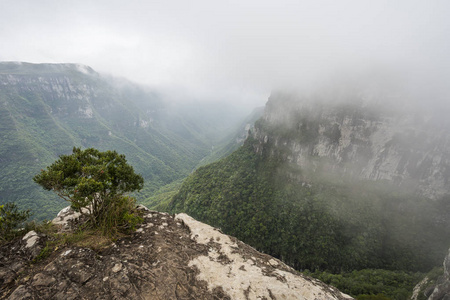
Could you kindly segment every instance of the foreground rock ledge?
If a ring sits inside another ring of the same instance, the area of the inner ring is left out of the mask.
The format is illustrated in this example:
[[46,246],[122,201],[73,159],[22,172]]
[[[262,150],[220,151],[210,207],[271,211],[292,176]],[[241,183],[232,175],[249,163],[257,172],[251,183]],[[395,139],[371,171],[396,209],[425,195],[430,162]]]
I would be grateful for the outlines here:
[[190,260],[188,265],[196,267],[201,272],[197,275],[197,279],[207,282],[209,290],[212,291],[216,288],[221,288],[232,299],[345,299],[350,297],[327,285],[317,280],[301,275],[280,261],[261,253],[231,237],[221,233],[213,227],[197,221],[185,214],[178,214],[175,220],[181,220],[190,228],[191,238],[200,244],[209,245],[208,255],[201,255]]
[[[110,247],[98,253],[86,248],[66,247],[56,250],[49,258],[30,266],[30,262],[36,255],[34,250],[27,246],[27,240],[18,240],[0,248],[0,299],[7,299],[350,299],[352,298],[319,281],[302,275],[270,256],[258,252],[249,246],[232,237],[222,234],[219,230],[197,221],[185,214],[179,214],[174,217],[168,214],[151,211],[141,206],[144,213],[144,221],[134,234],[118,241]],[[40,237],[40,246],[45,241],[45,237]]]

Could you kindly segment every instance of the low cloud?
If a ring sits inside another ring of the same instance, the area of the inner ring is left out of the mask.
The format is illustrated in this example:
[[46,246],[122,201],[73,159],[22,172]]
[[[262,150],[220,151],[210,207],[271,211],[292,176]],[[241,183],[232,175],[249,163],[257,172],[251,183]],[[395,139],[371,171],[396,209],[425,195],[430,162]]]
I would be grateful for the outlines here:
[[449,78],[450,62],[448,55],[450,51],[448,35],[450,23],[447,13],[450,9],[450,2],[446,1],[345,1],[165,1],[144,3],[140,1],[58,1],[4,0],[0,5],[0,37],[2,44],[0,59],[35,62],[74,62],[88,65],[100,71],[165,90],[177,90],[179,95],[188,93],[193,97],[234,101],[252,106],[264,104],[271,90],[281,87],[310,86],[338,73],[358,74],[382,68],[389,72],[400,73],[414,85],[421,84],[436,90],[444,88],[445,78]]

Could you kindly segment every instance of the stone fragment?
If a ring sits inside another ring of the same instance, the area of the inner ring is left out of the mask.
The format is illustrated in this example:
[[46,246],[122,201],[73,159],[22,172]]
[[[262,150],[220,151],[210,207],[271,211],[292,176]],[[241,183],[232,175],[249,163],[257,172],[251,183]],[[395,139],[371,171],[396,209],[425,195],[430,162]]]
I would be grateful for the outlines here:
[[275,267],[278,266],[278,262],[274,259],[270,259],[268,262],[271,266]]
[[[76,212],[69,206],[63,209],[58,213],[57,217],[52,220],[52,223],[56,225],[60,228],[61,231],[70,231],[72,228],[71,224],[72,224],[82,216],[82,214],[78,212]],[[82,208],[83,213],[89,213],[89,210],[86,208]]]
[[33,277],[33,281],[32,285],[36,287],[37,286],[41,286],[48,287],[52,285],[56,280],[56,279],[52,277],[42,273],[38,273]]
[[94,276],[93,271],[89,266],[81,262],[78,262],[78,263],[72,266],[67,274],[71,281],[80,284],[84,284],[88,281]]
[[21,239],[25,241],[26,241],[26,248],[30,248],[34,246],[38,240],[39,238],[39,237],[35,231],[30,231]]
[[114,265],[112,269],[112,272],[116,273],[120,271],[122,268],[122,264],[120,263],[118,263]]
[[9,296],[8,300],[24,300],[33,299],[32,296],[32,295],[28,289],[28,288],[23,285],[21,285]]

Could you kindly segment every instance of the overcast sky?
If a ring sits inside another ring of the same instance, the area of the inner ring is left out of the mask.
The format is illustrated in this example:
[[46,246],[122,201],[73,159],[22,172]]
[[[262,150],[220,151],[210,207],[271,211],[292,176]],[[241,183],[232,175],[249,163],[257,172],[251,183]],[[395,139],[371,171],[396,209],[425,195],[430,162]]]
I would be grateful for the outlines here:
[[319,80],[328,73],[338,73],[343,69],[360,69],[384,66],[403,68],[413,74],[443,72],[441,77],[450,75],[450,1],[444,0],[369,0],[266,1],[262,0],[213,1],[165,0],[160,1],[76,0],[0,0],[0,61],[53,62],[71,62],[89,65],[97,71],[123,77],[158,88],[178,90],[180,96],[189,94],[214,99],[227,99],[250,105],[263,105],[272,89]]

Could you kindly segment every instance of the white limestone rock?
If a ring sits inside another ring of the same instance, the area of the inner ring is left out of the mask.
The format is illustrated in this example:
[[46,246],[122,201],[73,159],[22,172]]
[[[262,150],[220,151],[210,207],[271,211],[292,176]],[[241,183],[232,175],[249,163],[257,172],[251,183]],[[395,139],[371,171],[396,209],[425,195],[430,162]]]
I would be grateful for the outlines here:
[[195,220],[186,214],[182,213],[177,215],[175,219],[182,222],[189,227],[192,239],[198,243],[211,245],[208,255],[203,255],[193,258],[188,265],[198,267],[199,272],[197,279],[207,282],[209,291],[213,291],[216,288],[220,288],[233,299],[309,299],[313,300],[322,299],[353,299],[331,287],[327,286],[321,282],[298,273],[282,263],[278,263],[275,259],[269,257],[266,264],[256,263],[252,259],[247,259],[239,253],[240,246],[228,236],[210,226]]

